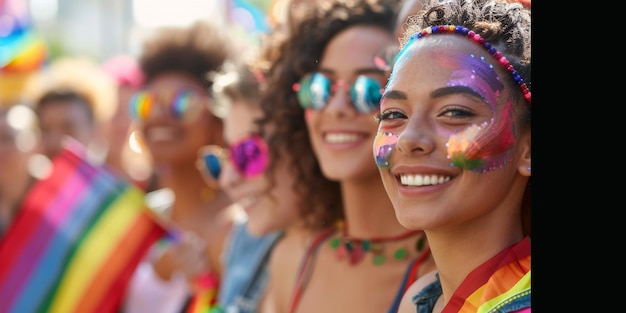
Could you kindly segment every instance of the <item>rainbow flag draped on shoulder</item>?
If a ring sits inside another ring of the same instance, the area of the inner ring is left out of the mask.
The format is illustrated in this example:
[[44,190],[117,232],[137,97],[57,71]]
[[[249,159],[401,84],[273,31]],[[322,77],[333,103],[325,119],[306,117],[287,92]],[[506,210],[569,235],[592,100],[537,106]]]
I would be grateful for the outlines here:
[[531,284],[531,254],[530,237],[525,237],[523,240],[502,251],[470,273],[457,289],[442,313],[476,313],[499,312],[530,312]]
[[53,312],[66,313],[116,312],[123,298],[128,280],[149,247],[166,233],[144,204],[144,193],[131,184],[119,178],[106,168],[94,165],[86,161],[84,148],[76,142],[70,142],[66,147],[53,161],[53,168],[50,176],[36,182],[28,192],[12,225],[0,242],[0,312],[7,313]]

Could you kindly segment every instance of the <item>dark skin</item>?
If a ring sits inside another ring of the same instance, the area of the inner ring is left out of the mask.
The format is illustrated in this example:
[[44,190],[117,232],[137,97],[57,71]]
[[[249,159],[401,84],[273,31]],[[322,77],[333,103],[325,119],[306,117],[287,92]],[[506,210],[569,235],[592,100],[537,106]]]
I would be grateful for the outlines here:
[[62,147],[62,141],[65,136],[69,136],[79,141],[84,145],[88,145],[94,138],[96,130],[89,113],[89,104],[83,100],[77,99],[70,99],[66,100],[51,100],[40,106],[37,112],[41,133],[41,150],[43,154],[51,158],[58,154]]

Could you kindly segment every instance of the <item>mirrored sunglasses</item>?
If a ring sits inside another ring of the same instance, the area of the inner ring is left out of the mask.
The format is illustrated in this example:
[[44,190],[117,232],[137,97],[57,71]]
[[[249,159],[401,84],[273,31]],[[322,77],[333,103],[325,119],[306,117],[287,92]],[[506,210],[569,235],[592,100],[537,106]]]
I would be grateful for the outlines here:
[[200,92],[189,89],[182,89],[176,91],[153,93],[155,92],[140,91],[134,94],[131,98],[129,105],[129,109],[131,117],[136,120],[143,121],[151,117],[158,108],[167,112],[176,119],[187,120],[198,114],[202,106],[204,96]]
[[382,94],[382,86],[378,79],[365,75],[360,75],[351,85],[347,86],[343,80],[338,80],[333,83],[328,77],[321,73],[315,72],[305,76],[296,84],[292,88],[296,92],[299,103],[305,109],[311,108],[315,110],[321,110],[326,106],[330,98],[336,91],[339,88],[347,89],[353,104],[358,111],[362,113],[369,113],[379,107]]
[[198,153],[197,165],[201,172],[209,178],[218,181],[223,167],[224,160],[229,160],[238,173],[247,178],[253,178],[264,173],[269,163],[269,154],[267,145],[263,139],[257,135],[250,135],[233,144],[227,149],[214,145],[202,147]]

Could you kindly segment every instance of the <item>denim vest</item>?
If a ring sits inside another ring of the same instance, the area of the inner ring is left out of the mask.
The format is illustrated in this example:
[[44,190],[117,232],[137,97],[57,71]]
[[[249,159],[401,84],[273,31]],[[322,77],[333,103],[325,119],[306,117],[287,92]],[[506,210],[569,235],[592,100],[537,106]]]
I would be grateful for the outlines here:
[[[436,274],[436,280],[425,287],[416,295],[413,297],[413,301],[416,306],[416,313],[431,313],[438,299],[442,294],[441,284],[439,278],[439,274]],[[492,308],[487,312],[494,313],[508,313],[515,312],[522,309],[531,307],[531,294],[530,289],[522,293],[503,301],[499,307]]]
[[283,234],[279,232],[272,233],[264,236],[256,237],[249,234],[246,229],[247,221],[242,223],[234,225],[230,237],[227,249],[224,256],[224,263],[225,269],[219,291],[218,300],[219,305],[228,313],[251,313],[256,312],[259,301],[262,295],[268,279],[268,273],[267,266],[270,252],[274,245]]

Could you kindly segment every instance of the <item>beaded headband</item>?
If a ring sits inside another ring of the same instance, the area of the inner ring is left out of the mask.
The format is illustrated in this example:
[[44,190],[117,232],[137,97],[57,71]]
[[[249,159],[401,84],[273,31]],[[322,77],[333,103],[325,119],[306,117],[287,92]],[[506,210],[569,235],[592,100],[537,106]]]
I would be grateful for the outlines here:
[[429,35],[438,33],[442,34],[449,33],[463,35],[467,37],[484,48],[499,61],[500,64],[510,72],[514,80],[518,84],[530,108],[531,104],[531,93],[523,79],[508,60],[488,42],[478,34],[471,30],[463,26],[447,25],[440,25],[438,26],[432,26],[428,27],[416,34],[412,35],[410,39],[418,39]]

